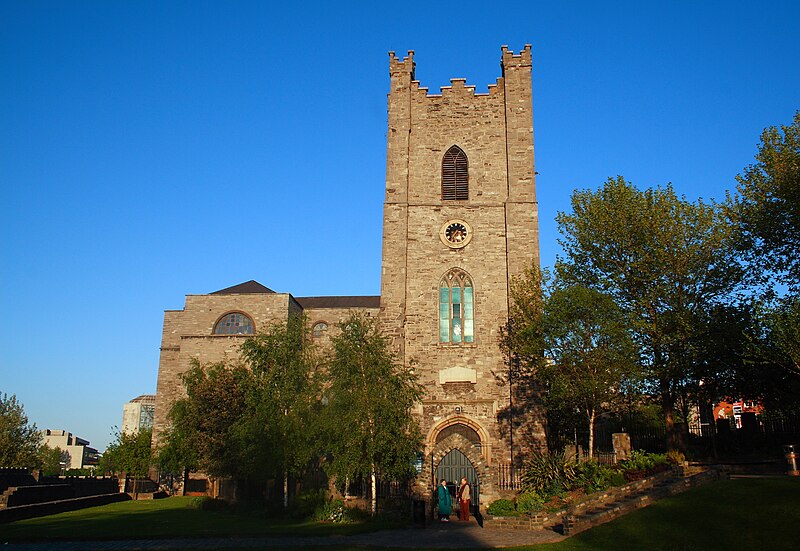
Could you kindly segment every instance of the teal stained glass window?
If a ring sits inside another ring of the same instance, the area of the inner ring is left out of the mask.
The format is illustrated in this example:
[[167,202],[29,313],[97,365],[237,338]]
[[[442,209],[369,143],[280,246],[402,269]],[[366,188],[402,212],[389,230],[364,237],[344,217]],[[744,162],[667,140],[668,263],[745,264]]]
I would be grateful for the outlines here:
[[214,334],[221,335],[244,334],[250,335],[254,333],[254,328],[253,321],[246,315],[242,313],[234,312],[226,315],[218,321],[214,328]]
[[442,279],[439,288],[439,342],[448,343],[474,343],[474,311],[473,288],[470,277],[461,269],[453,269]]

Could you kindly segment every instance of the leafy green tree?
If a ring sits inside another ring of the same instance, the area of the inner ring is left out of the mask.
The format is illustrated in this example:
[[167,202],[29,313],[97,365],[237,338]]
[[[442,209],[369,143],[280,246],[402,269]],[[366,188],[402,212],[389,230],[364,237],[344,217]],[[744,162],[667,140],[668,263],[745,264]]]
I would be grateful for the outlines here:
[[800,110],[794,114],[793,124],[779,128],[771,127],[764,130],[754,164],[746,168],[743,174],[738,176],[738,194],[733,203],[741,234],[738,242],[740,251],[754,260],[756,273],[762,273],[766,276],[777,274],[778,280],[796,290],[800,288],[800,200]]
[[192,366],[182,377],[187,392],[185,397],[176,401],[169,412],[171,425],[165,436],[165,443],[159,454],[162,465],[169,465],[173,471],[180,462],[187,468],[196,468],[213,477],[231,476],[239,478],[245,475],[242,453],[241,424],[247,410],[247,389],[250,384],[251,374],[246,367],[238,363],[220,362],[204,365],[195,360]]
[[624,388],[633,386],[638,378],[637,353],[628,331],[625,316],[609,296],[581,285],[555,289],[546,299],[544,305],[543,327],[546,362],[540,369],[539,375],[549,389],[548,400],[572,407],[581,412],[588,426],[589,442],[588,448],[589,456],[593,455],[595,420],[599,412],[615,409],[625,396]]
[[284,476],[284,506],[288,506],[288,475],[300,476],[318,452],[316,438],[318,403],[320,387],[314,372],[318,362],[306,319],[300,316],[292,316],[284,323],[273,324],[263,333],[246,340],[242,347],[242,354],[252,373],[246,396],[247,413],[241,425],[244,442],[247,449],[242,458],[251,477],[268,474]]
[[98,467],[101,472],[117,474],[125,473],[138,478],[146,477],[153,462],[151,443],[152,429],[144,429],[136,432],[123,433],[117,432],[114,440],[107,448],[100,460]]
[[326,448],[331,453],[327,470],[339,480],[370,478],[372,485],[372,513],[376,513],[376,483],[378,474],[391,478],[401,478],[412,473],[412,463],[421,446],[421,436],[418,425],[411,412],[412,407],[421,399],[422,390],[412,369],[400,364],[390,348],[389,340],[381,333],[375,319],[359,313],[351,313],[347,320],[339,324],[340,333],[332,338],[333,352],[329,362],[323,412],[323,425],[327,435]]
[[48,476],[61,474],[63,465],[67,464],[69,457],[69,453],[58,447],[52,448],[45,444],[43,444],[39,450],[40,461],[43,474]]
[[788,371],[796,375],[800,375],[800,294],[796,295],[789,295],[783,298],[772,311],[765,316],[765,323],[769,340],[773,346],[775,352],[773,356],[775,363],[783,367]]
[[686,353],[694,341],[704,313],[718,305],[727,303],[742,282],[742,269],[733,246],[734,229],[726,220],[726,213],[716,203],[692,202],[677,196],[670,185],[641,191],[620,177],[608,180],[598,191],[575,191],[572,196],[572,212],[557,215],[565,256],[556,267],[564,280],[593,288],[610,295],[626,314],[646,370],[650,393],[659,397],[666,425],[670,448],[680,447],[680,440],[675,425],[675,408],[681,389],[691,372]]
[[508,358],[512,358],[513,374],[518,389],[515,398],[522,410],[532,410],[533,403],[524,397],[536,398],[547,407],[548,440],[553,449],[560,449],[563,444],[557,437],[567,428],[575,427],[576,410],[589,427],[589,454],[593,453],[594,421],[600,412],[614,409],[637,388],[640,372],[637,362],[637,351],[631,339],[624,314],[609,296],[582,286],[560,286],[558,281],[552,283],[548,275],[533,267],[512,280],[510,291],[511,301],[508,323],[501,329],[501,347]]
[[23,406],[14,395],[9,396],[4,392],[0,397],[0,467],[18,467],[38,468],[41,464],[39,454],[42,438],[40,433],[35,424],[30,424],[24,410]]

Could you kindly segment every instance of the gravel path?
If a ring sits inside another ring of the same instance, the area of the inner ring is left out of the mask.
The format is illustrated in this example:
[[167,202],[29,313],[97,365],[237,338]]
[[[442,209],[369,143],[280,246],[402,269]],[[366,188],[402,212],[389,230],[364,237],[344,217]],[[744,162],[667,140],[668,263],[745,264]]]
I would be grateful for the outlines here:
[[309,537],[297,536],[225,538],[182,539],[53,542],[0,545],[0,551],[136,551],[140,550],[151,551],[190,549],[205,550],[235,548],[266,549],[303,548],[313,546],[367,546],[397,548],[408,548],[475,549],[507,547],[561,541],[564,537],[552,531],[531,531],[483,529],[473,522],[468,525],[454,522],[447,524],[434,524],[424,529],[416,528],[388,530],[348,536]]

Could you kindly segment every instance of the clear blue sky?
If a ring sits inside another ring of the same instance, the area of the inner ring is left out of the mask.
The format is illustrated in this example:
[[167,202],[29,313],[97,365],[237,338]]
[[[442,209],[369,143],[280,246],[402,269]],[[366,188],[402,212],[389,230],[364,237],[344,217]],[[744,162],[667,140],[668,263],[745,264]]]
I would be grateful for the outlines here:
[[163,310],[183,308],[185,294],[207,293],[251,279],[293,295],[379,294],[389,50],[416,50],[417,78],[434,93],[453,77],[464,77],[481,92],[499,76],[500,45],[519,51],[525,43],[533,43],[534,126],[544,264],[552,264],[557,250],[554,215],[568,208],[572,189],[597,187],[619,173],[642,188],[670,182],[689,198],[722,198],[755,153],[760,133],[765,126],[789,123],[800,104],[800,8],[796,2],[320,2],[46,2],[17,0],[0,3],[0,311],[5,322],[0,338],[0,391],[16,394],[38,427],[70,430],[103,450],[121,419],[123,403],[139,394],[155,392]]

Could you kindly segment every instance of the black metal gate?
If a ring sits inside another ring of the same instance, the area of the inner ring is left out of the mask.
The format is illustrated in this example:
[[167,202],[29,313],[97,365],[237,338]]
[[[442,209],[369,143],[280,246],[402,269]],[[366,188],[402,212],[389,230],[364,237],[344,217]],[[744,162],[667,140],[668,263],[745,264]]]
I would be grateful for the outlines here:
[[455,498],[457,489],[460,485],[462,477],[466,477],[471,487],[471,508],[476,512],[479,508],[479,501],[480,491],[477,473],[471,462],[460,450],[454,449],[449,452],[442,460],[436,469],[435,478],[437,484],[443,479],[447,480],[447,485],[452,497]]

